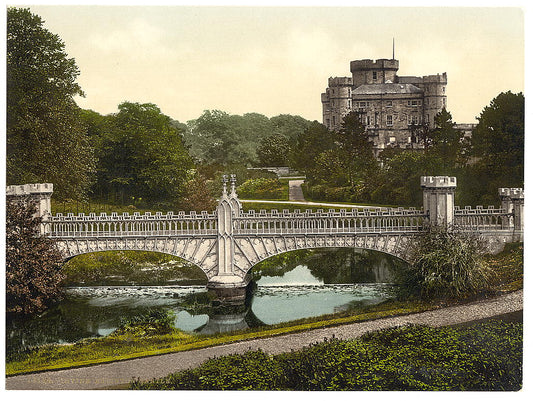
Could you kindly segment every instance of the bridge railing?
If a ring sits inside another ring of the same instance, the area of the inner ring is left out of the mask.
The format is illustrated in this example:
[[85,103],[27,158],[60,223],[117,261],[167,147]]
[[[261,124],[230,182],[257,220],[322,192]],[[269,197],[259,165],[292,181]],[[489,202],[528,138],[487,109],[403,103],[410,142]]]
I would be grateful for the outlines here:
[[479,206],[472,208],[469,205],[464,208],[455,207],[454,214],[454,221],[455,225],[464,230],[471,231],[504,231],[513,230],[513,214],[507,212],[502,208],[495,208],[492,206],[487,207]]
[[419,209],[412,208],[408,209],[399,208],[397,209],[367,209],[363,210],[357,209],[336,211],[331,209],[327,212],[320,210],[313,212],[309,209],[302,213],[298,210],[291,212],[284,209],[281,213],[274,209],[268,213],[264,210],[258,212],[250,211],[233,219],[233,234],[330,234],[353,233],[420,232],[427,228],[427,215]]
[[176,215],[172,212],[165,214],[158,212],[154,215],[149,212],[142,214],[137,212],[132,215],[127,213],[119,214],[114,212],[110,215],[103,213],[99,215],[92,213],[88,215],[82,214],[75,215],[71,213],[65,215],[59,214],[53,215],[43,222],[44,230],[50,238],[61,238],[70,237],[74,238],[87,237],[106,237],[164,236],[209,235],[215,235],[217,231],[217,216],[213,213],[202,212],[201,214],[180,212]]

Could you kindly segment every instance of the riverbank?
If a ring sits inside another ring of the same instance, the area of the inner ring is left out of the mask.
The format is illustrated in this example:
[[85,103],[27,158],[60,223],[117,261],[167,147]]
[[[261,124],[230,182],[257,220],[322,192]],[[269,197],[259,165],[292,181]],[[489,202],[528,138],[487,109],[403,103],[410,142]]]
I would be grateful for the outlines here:
[[53,371],[8,377],[6,381],[6,389],[96,389],[116,387],[123,388],[134,378],[145,380],[162,377],[174,372],[198,366],[204,361],[213,357],[260,349],[272,355],[298,349],[326,338],[351,339],[356,338],[367,332],[408,324],[421,324],[437,327],[463,323],[523,310],[523,291],[520,290],[489,299],[417,313],[329,327],[311,329],[296,333],[242,341],[205,348],[98,365],[66,370]]

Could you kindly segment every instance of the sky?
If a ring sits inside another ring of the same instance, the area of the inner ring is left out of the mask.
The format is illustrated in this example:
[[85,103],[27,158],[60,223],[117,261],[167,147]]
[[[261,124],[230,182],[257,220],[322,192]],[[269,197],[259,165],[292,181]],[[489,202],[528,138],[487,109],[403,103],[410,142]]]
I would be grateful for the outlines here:
[[277,7],[150,6],[134,5],[101,6],[79,4],[50,6],[44,5],[28,6],[32,12],[41,16],[47,29],[61,37],[69,56],[74,58],[80,70],[78,81],[87,96],[76,99],[80,107],[107,114],[116,112],[119,104],[125,101],[157,104],[163,113],[180,122],[198,118],[204,110],[218,109],[233,114],[256,112],[270,117],[281,114],[299,115],[307,119],[322,121],[321,93],[325,91],[329,77],[350,75],[350,60],[392,58],[392,41],[395,40],[395,58],[399,60],[399,75],[431,75],[446,72],[448,77],[448,108],[457,124],[475,122],[484,107],[502,91],[524,92],[524,11],[518,7],[380,7],[368,8],[343,6]]

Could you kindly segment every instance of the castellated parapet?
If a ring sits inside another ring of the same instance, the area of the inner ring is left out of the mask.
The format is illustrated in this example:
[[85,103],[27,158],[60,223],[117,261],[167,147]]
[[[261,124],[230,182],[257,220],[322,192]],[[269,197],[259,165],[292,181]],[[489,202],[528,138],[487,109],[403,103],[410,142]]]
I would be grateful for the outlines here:
[[456,188],[457,182],[456,177],[442,176],[421,176],[421,188]]
[[28,195],[49,194],[53,193],[53,183],[37,183],[35,184],[16,185],[6,186],[6,196],[21,196]]

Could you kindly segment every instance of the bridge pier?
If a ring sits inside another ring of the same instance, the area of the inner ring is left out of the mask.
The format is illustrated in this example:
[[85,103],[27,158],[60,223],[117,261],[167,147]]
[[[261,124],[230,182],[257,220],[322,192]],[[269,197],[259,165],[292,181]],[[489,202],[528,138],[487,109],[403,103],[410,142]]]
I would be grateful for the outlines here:
[[216,276],[210,279],[207,284],[207,288],[213,299],[214,304],[230,305],[237,304],[243,304],[246,298],[248,290],[248,287],[251,281],[251,276],[247,274],[244,279],[237,276],[231,276],[227,275],[223,276]]
[[524,195],[523,188],[499,188],[499,193],[501,201],[501,207],[505,213],[513,214],[507,219],[506,224],[513,229],[513,241],[522,243],[524,234],[524,215],[523,211],[524,207]]
[[423,190],[423,210],[429,215],[429,222],[431,225],[450,226],[454,224],[454,198],[456,186],[456,177],[438,176],[421,176],[421,186]]

